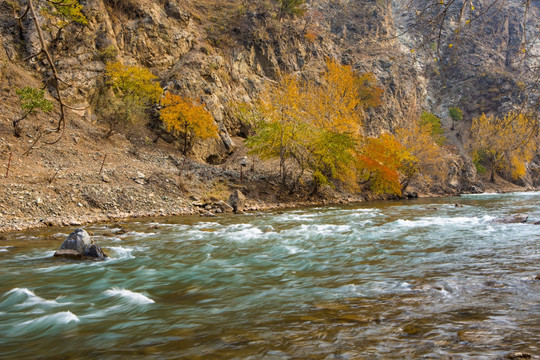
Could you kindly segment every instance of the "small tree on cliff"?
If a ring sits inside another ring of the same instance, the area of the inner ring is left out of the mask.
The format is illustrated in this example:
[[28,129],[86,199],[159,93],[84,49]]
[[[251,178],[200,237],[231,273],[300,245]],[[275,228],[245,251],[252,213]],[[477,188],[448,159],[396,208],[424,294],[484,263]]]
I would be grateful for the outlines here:
[[444,130],[442,129],[441,120],[437,116],[432,113],[425,111],[424,110],[420,116],[420,126],[424,128],[429,133],[432,138],[439,146],[444,144],[447,141],[443,134]]
[[16,137],[21,137],[21,131],[20,122],[29,116],[37,113],[39,110],[45,113],[48,113],[53,110],[54,107],[52,101],[45,99],[45,91],[36,89],[31,87],[26,87],[16,90],[16,93],[19,97],[20,105],[23,112],[23,115],[19,118],[13,121],[14,133]]
[[450,107],[449,110],[449,114],[452,120],[452,125],[451,130],[454,130],[456,121],[457,122],[463,120],[463,114],[462,110],[458,107]]
[[286,16],[295,17],[303,16],[306,11],[305,4],[306,0],[277,0],[278,8],[278,12],[277,17],[279,21]]
[[218,137],[218,129],[211,114],[198,102],[167,92],[162,100],[163,107],[160,112],[161,118],[166,126],[167,130],[177,136],[183,143],[183,153],[185,157],[197,140],[212,138]]
[[[51,94],[58,104],[58,117],[55,128],[41,130],[28,151],[30,151],[43,136],[54,133],[61,133],[55,140],[48,142],[51,144],[59,141],[65,129],[66,117],[66,109],[72,108],[66,104],[62,95],[61,84],[67,83],[61,79],[57,69],[55,60],[49,49],[49,44],[45,39],[43,32],[46,27],[43,19],[47,19],[47,25],[55,26],[58,30],[57,37],[61,30],[71,24],[86,25],[88,22],[82,11],[82,6],[78,0],[25,0],[26,5],[20,16],[16,17],[21,30],[21,35],[24,30],[22,20],[27,17],[30,17],[35,27],[39,44],[39,48],[38,52],[29,56],[24,60],[30,60],[36,58],[44,58],[50,69],[44,88],[48,86],[52,86],[54,90]],[[44,98],[41,94],[41,90],[36,89],[30,90],[27,87],[24,94],[17,94],[22,98],[31,95],[35,100]],[[26,117],[22,118],[13,122],[17,134],[20,121]],[[50,108],[42,100],[42,107],[34,107],[34,110],[41,108],[42,110]],[[21,104],[28,104],[28,98]],[[28,111],[28,109],[23,107],[23,111]]]

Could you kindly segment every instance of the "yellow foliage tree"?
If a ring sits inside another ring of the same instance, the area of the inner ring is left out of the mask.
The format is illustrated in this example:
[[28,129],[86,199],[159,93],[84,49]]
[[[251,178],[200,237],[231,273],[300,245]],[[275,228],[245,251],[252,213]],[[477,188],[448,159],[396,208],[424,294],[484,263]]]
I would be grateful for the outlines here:
[[162,100],[163,107],[160,111],[161,118],[166,126],[167,130],[183,140],[183,154],[185,155],[190,151],[197,140],[202,139],[214,138],[218,136],[218,129],[211,114],[206,111],[202,105],[195,101],[167,92]]
[[526,164],[531,161],[535,154],[538,147],[538,139],[535,130],[537,126],[535,118],[521,113],[510,113],[502,118],[496,117],[492,115],[488,116],[484,114],[478,117],[473,119],[471,130],[471,150],[474,162],[486,161],[491,167],[491,180],[493,183],[496,171],[502,171],[507,173],[515,179],[523,177],[526,173]]
[[244,106],[239,114],[244,120],[252,123],[255,129],[255,134],[246,140],[246,144],[250,149],[250,153],[259,155],[263,159],[279,158],[279,171],[283,187],[291,171],[289,161],[294,161],[300,169],[298,177],[302,176],[309,157],[306,145],[313,136],[313,130],[309,125],[303,106],[304,96],[300,82],[293,76],[283,76],[280,82],[267,87],[258,100],[253,106]]
[[106,65],[106,74],[109,79],[109,83],[112,87],[115,94],[121,97],[131,97],[143,102],[151,102],[158,103],[163,91],[163,90],[157,81],[157,76],[151,73],[147,68],[139,66],[126,66],[119,62],[111,62]]
[[376,87],[373,76],[360,76],[349,66],[340,65],[332,61],[328,61],[322,82],[302,81],[293,76],[285,76],[276,84],[271,86],[263,93],[259,102],[243,113],[255,121],[255,134],[246,141],[252,152],[264,158],[280,158],[280,175],[284,186],[288,175],[287,164],[289,160],[294,161],[299,169],[296,184],[306,168],[311,170],[315,193],[322,184],[330,184],[330,179],[336,179],[352,187],[356,184],[356,171],[355,164],[357,145],[363,137],[363,110],[370,106],[379,104],[382,90]]
[[359,137],[363,131],[363,121],[364,115],[363,111],[369,107],[375,107],[381,104],[382,89],[377,86],[374,76],[370,73],[359,75],[353,70],[351,66],[341,65],[329,59],[326,64],[327,69],[323,75],[321,85],[313,82],[307,83],[303,92],[307,101],[306,108],[315,125],[328,131],[340,133],[347,133]]
[[445,156],[445,150],[437,144],[432,135],[433,130],[431,124],[423,122],[420,118],[415,121],[411,122],[408,126],[396,129],[396,136],[410,156],[404,160],[400,168],[402,176],[401,187],[402,193],[406,189],[412,179],[416,176],[422,177],[422,179],[431,183],[437,180],[441,181],[445,179],[447,175],[447,165],[444,160]]
[[109,129],[106,135],[106,138],[122,128],[128,128],[133,127],[144,119],[148,108],[152,103],[158,103],[163,92],[162,88],[157,81],[157,77],[151,73],[148,69],[140,66],[126,66],[119,62],[111,62],[106,65],[107,84],[109,87],[107,92],[98,97],[96,106],[101,114],[109,125]]

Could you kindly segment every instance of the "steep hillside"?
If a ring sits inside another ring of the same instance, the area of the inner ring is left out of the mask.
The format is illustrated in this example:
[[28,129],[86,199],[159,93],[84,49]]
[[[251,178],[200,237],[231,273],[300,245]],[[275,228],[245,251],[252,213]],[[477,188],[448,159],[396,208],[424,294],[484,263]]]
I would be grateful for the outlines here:
[[[48,126],[53,116],[39,114],[22,122],[23,136],[14,137],[11,122],[21,114],[15,90],[28,85],[39,88],[48,77],[50,69],[42,59],[24,59],[39,50],[34,24],[26,18],[22,30],[13,15],[24,9],[24,0],[0,3],[0,70],[2,111],[0,115],[0,161],[4,171],[9,166],[9,177],[0,181],[3,196],[0,206],[2,229],[50,223],[66,223],[139,215],[188,213],[227,197],[230,191],[239,188],[246,194],[254,209],[282,202],[306,201],[309,190],[279,200],[273,164],[249,158],[250,170],[240,178],[239,160],[247,154],[242,141],[252,129],[235,116],[234,103],[255,101],[266,84],[275,82],[281,73],[295,73],[310,79],[318,80],[328,57],[349,65],[360,72],[373,72],[384,93],[382,106],[369,110],[365,123],[368,135],[391,131],[414,120],[422,109],[439,114],[449,129],[447,111],[449,106],[458,105],[466,111],[468,120],[481,111],[504,111],[515,104],[513,91],[519,75],[511,56],[521,29],[513,19],[518,8],[517,0],[497,18],[491,17],[491,31],[471,42],[445,50],[445,60],[434,63],[428,50],[420,49],[428,33],[413,29],[402,36],[395,36],[414,21],[414,8],[402,9],[398,2],[309,0],[308,11],[301,17],[280,17],[274,2],[217,1],[143,0],[81,0],[88,22],[86,26],[70,25],[60,33],[49,27],[47,41],[60,75],[65,82],[62,88],[68,103],[80,109],[69,112],[66,132],[58,144],[48,145],[44,138],[29,155],[24,155],[44,127]],[[104,138],[106,130],[95,101],[104,83],[105,63],[115,60],[145,66],[158,76],[162,86],[168,90],[201,99],[219,127],[219,138],[197,144],[185,166],[177,147],[155,114],[148,119],[149,127]],[[479,190],[475,170],[454,133],[447,129],[447,134],[457,147],[448,149],[449,175],[446,183],[412,183],[411,191],[428,194]],[[332,199],[361,199],[372,195],[354,196],[341,191],[339,186],[320,195]],[[501,181],[493,186],[502,189],[511,185]],[[466,132],[466,123],[459,130]]]

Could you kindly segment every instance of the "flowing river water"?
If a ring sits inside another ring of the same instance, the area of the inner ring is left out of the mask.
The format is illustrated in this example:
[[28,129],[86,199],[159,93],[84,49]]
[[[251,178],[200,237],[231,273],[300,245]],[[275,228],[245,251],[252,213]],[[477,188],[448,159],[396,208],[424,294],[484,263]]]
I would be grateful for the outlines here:
[[321,207],[270,213],[219,216],[215,218],[184,217],[121,223],[127,232],[119,231],[119,224],[86,226],[112,259],[102,262],[77,262],[50,258],[71,229],[53,229],[12,234],[0,243],[0,359],[122,359],[126,358],[163,359],[495,359],[519,351],[539,357],[540,353],[540,225],[493,223],[496,218],[521,213],[530,214],[530,220],[540,220],[540,193],[515,193],[367,203],[335,207]]

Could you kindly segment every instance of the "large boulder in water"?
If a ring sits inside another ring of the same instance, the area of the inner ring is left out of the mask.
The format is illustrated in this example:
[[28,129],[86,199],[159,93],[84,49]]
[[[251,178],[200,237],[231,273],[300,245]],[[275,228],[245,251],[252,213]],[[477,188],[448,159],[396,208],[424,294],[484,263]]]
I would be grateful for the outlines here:
[[81,229],[75,229],[66,239],[55,253],[54,256],[80,260],[105,260],[107,257],[101,248],[93,241],[85,230]]

